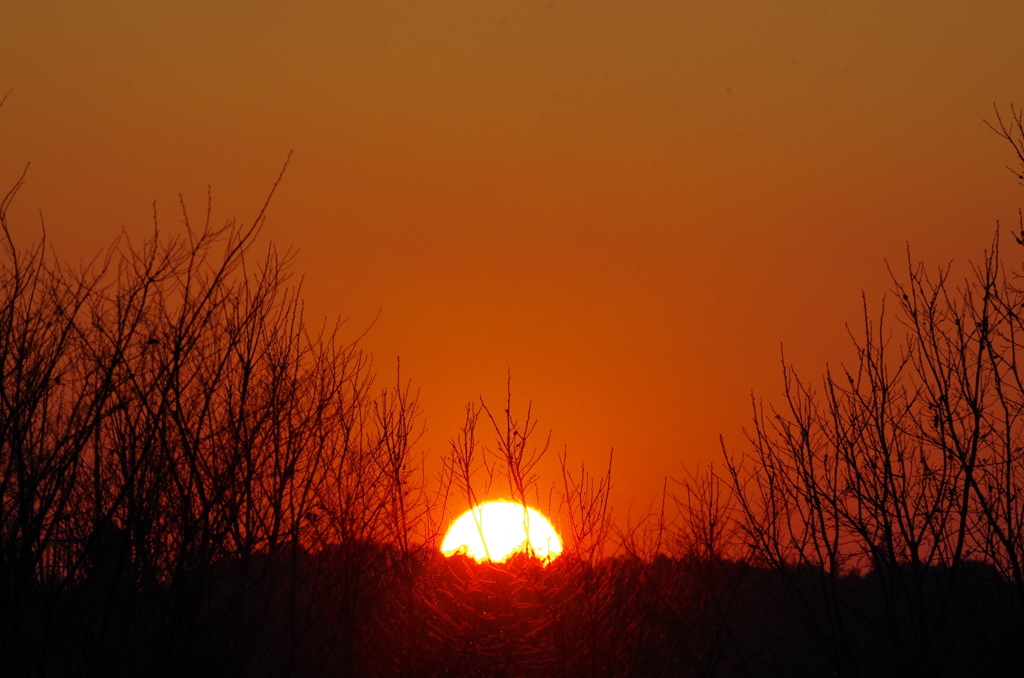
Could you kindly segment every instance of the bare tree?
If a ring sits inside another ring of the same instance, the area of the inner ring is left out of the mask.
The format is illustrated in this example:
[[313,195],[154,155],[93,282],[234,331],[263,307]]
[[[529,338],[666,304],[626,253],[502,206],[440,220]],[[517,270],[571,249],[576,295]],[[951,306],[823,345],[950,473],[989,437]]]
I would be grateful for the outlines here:
[[431,499],[413,448],[418,435],[416,399],[408,384],[374,393],[369,361],[355,344],[341,342],[339,330],[311,332],[302,314],[301,290],[289,284],[290,255],[271,247],[254,263],[252,254],[264,213],[249,226],[212,227],[209,220],[194,229],[183,204],[184,233],[171,238],[158,231],[138,245],[123,237],[89,265],[73,270],[55,259],[42,243],[25,250],[14,245],[6,210],[20,183],[0,203],[6,257],[0,270],[0,598],[2,670],[43,674],[63,670],[55,661],[73,662],[80,673],[109,675],[118,673],[177,674],[215,665],[232,672],[272,660],[278,674],[297,672],[311,638],[307,630],[331,611],[310,602],[313,591],[329,579],[316,571],[338,553],[349,553],[349,598],[339,597],[341,608],[355,610],[368,577],[384,581],[394,570],[375,567],[366,549],[395,548],[408,569],[408,554],[432,540]]
[[[862,331],[854,337],[855,365],[827,371],[816,390],[784,363],[785,401],[780,410],[755,404],[749,452],[742,457],[725,455],[747,544],[756,560],[775,569],[788,582],[788,597],[807,631],[840,675],[874,675],[882,668],[867,656],[879,657],[900,675],[944,675],[965,669],[951,661],[976,643],[993,651],[975,653],[997,673],[1020,658],[1005,648],[1020,647],[1024,638],[1024,599],[1021,578],[1024,465],[1021,455],[1024,389],[1020,371],[1022,288],[1002,263],[998,231],[991,247],[958,285],[951,281],[949,268],[932,273],[908,259],[904,274],[892,273],[896,323],[890,321],[884,305],[874,321],[866,303]],[[1011,582],[1017,592],[1013,602],[1004,605],[998,630],[980,630],[978,603],[965,593],[985,571],[990,566],[1000,581]],[[1010,123],[998,115],[994,130],[1011,144],[1024,164],[1021,114],[1012,107]],[[866,614],[881,633],[864,633],[859,622]]]

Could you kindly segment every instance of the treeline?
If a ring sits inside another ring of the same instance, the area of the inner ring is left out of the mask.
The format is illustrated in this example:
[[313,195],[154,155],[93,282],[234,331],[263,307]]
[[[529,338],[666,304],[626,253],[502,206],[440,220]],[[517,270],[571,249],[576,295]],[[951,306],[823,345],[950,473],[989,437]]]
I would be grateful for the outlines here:
[[[547,567],[524,555],[498,566],[442,557],[435,550],[451,493],[471,501],[498,486],[514,500],[529,500],[538,487],[535,418],[472,403],[444,461],[442,478],[428,479],[413,446],[421,428],[415,393],[397,377],[392,387],[377,383],[368,357],[336,327],[312,328],[303,317],[300,290],[288,278],[289,256],[271,248],[254,256],[259,226],[186,224],[181,235],[131,243],[125,236],[92,262],[69,267],[40,243],[24,249],[14,242],[6,215],[18,185],[0,203],[4,255],[0,271],[0,674],[14,676],[1020,676],[1024,652],[1024,282],[1003,264],[997,242],[962,283],[913,265],[893,277],[896,308],[865,317],[853,364],[830,369],[814,388],[787,367],[783,408],[756,406],[747,445],[665,493],[662,511],[633,526],[615,525],[609,510],[611,472],[572,471],[564,456],[556,512],[568,551]],[[1017,112],[996,127],[1024,160],[1024,122]]]
[[[5,250],[0,283],[0,673],[22,675],[192,675],[205,660],[209,671],[250,666],[266,644],[290,643],[306,610],[300,598],[299,571],[310,544],[378,544],[410,557],[434,534],[430,503],[410,451],[417,418],[416,400],[407,387],[377,388],[367,358],[356,346],[339,341],[337,328],[315,329],[304,322],[298,288],[287,286],[287,258],[271,248],[256,262],[250,252],[258,227],[194,228],[186,222],[183,235],[169,238],[157,233],[140,245],[123,238],[93,262],[74,268],[54,259],[44,243],[24,250],[13,243],[6,212],[17,185],[0,205]],[[329,564],[335,584],[361,588],[360,567],[349,582],[337,574],[348,565],[334,557]],[[274,671],[285,675],[297,660],[288,654]]]
[[[1024,665],[1024,364],[1024,280],[1021,268],[1007,269],[1001,257],[998,229],[991,248],[961,282],[951,282],[949,268],[931,271],[908,260],[905,273],[895,275],[888,300],[896,305],[871,317],[866,303],[862,331],[852,334],[857,356],[852,364],[829,368],[816,387],[785,366],[785,403],[778,409],[756,404],[749,449],[739,456],[726,454],[730,522],[739,533],[743,559],[772,569],[789,584],[789,600],[837,675],[879,675],[861,641],[865,609],[850,602],[852,576],[857,573],[875,589],[872,621],[892,663],[886,672],[903,676],[966,675],[967,668],[950,669],[967,652],[978,675],[1012,675]],[[1024,113],[1011,107],[1011,118],[1002,120],[997,109],[995,131],[1012,145],[1020,165],[1013,173],[1024,182]],[[981,615],[983,632],[962,622],[964,615]],[[1024,215],[1013,238],[1024,246]]]
[[497,481],[517,500],[528,500],[538,481],[533,471],[547,444],[533,445],[535,418],[517,419],[509,401],[497,417],[482,403],[469,406],[438,482],[428,483],[411,448],[418,431],[416,401],[407,386],[379,387],[359,347],[338,341],[338,330],[312,332],[303,320],[298,290],[287,286],[286,259],[271,248],[253,265],[254,228],[203,228],[133,246],[124,239],[86,267],[71,269],[48,256],[43,244],[26,250],[15,247],[0,209],[7,244],[0,323],[0,527],[0,671],[18,676],[363,676],[478,675],[653,676],[914,676],[1017,675],[1024,659],[1021,424],[1024,394],[1016,363],[1024,293],[993,251],[960,287],[915,268],[897,288],[896,331],[867,320],[855,369],[827,373],[817,393],[787,370],[787,410],[758,410],[746,453],[726,456],[725,474],[708,469],[666,494],[663,511],[636,526],[614,526],[608,506],[612,469],[597,477],[562,460],[560,518],[569,552],[547,567],[524,555],[503,566],[444,558],[434,551],[449,491],[473,499]]

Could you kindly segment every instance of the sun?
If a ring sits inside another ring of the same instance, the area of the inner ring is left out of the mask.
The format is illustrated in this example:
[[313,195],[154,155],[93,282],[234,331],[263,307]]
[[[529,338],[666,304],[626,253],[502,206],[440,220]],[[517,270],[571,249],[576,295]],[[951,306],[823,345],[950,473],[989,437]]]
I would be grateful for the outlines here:
[[551,523],[537,510],[517,503],[502,501],[482,503],[466,512],[453,522],[441,545],[441,551],[446,556],[462,553],[480,562],[486,560],[502,563],[515,553],[530,552],[542,561],[550,561],[562,553],[562,543]]

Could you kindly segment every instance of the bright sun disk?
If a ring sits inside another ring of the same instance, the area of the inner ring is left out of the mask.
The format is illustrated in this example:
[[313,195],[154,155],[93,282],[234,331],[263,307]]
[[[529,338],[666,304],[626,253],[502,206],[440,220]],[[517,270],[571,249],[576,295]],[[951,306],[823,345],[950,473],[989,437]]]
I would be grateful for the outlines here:
[[446,556],[462,553],[480,562],[487,560],[503,562],[517,552],[531,552],[539,559],[547,562],[562,553],[562,543],[551,523],[537,510],[513,502],[496,501],[481,504],[466,512],[453,522],[441,545],[441,551]]

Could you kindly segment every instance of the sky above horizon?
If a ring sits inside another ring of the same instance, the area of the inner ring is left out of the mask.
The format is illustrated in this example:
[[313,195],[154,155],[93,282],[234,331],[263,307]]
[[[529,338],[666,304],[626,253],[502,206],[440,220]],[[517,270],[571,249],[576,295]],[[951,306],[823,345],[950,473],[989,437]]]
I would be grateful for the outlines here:
[[[466,402],[482,396],[499,408],[511,373],[513,396],[553,432],[548,484],[559,450],[598,469],[613,447],[617,515],[641,514],[656,500],[666,478],[720,458],[720,434],[729,450],[742,453],[752,398],[779,401],[782,350],[810,381],[851,354],[847,327],[861,320],[862,292],[873,310],[907,256],[935,266],[977,258],[991,242],[997,221],[1013,227],[1024,193],[1005,166],[1014,162],[1009,146],[986,127],[994,106],[1024,105],[1024,2],[826,2],[798,0],[570,1],[140,1],[7,0],[0,7],[0,94],[11,92],[0,112],[0,185],[5,193],[31,161],[26,183],[11,211],[15,233],[25,244],[39,237],[41,216],[51,245],[66,259],[88,258],[124,231],[138,238],[151,232],[153,203],[165,230],[181,228],[179,194],[194,213],[203,213],[209,186],[216,221],[253,219],[290,152],[291,161],[270,207],[263,239],[295,251],[310,318],[343,317],[352,338],[364,333],[382,381],[392,381],[397,359],[419,393],[428,431],[418,445],[437,457],[457,434]],[[1007,248],[1007,261],[1021,262],[1021,251]]]

